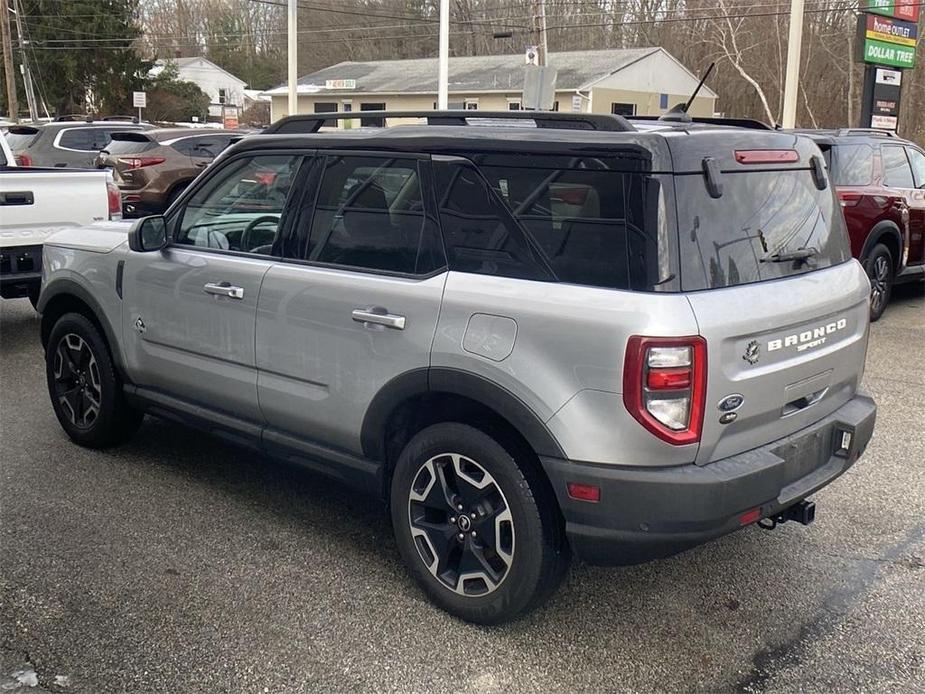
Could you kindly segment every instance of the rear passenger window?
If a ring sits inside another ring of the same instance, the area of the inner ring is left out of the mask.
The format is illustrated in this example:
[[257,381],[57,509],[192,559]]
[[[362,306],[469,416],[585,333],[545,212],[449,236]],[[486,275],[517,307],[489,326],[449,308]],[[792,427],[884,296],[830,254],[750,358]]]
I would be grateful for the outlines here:
[[915,184],[917,188],[925,188],[925,154],[919,151],[911,148],[907,150],[912,164],[915,180]]
[[871,184],[873,175],[873,147],[864,144],[856,145],[839,145],[834,148],[834,165],[833,178],[836,186],[866,186]]
[[75,128],[73,129],[67,129],[62,131],[58,143],[60,147],[77,150],[86,151],[91,151],[94,143],[94,134],[90,128]]
[[436,222],[426,214],[423,200],[419,162],[412,158],[349,156],[327,156],[312,220],[307,252],[302,256],[307,260],[365,269],[410,274],[426,274],[444,265]]
[[882,146],[882,154],[884,174],[884,182],[886,186],[897,188],[913,188],[915,187],[911,168],[905,152],[904,148],[900,146]]
[[553,278],[537,249],[533,246],[510,212],[485,179],[471,163],[460,160],[448,161],[435,161],[434,168],[437,187],[438,207],[450,270],[526,279],[548,280]]

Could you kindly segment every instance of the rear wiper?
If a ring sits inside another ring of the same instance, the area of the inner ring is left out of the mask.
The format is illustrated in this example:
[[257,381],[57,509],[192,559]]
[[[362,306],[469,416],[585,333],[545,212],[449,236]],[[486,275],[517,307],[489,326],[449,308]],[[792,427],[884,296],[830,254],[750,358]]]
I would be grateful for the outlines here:
[[790,251],[778,251],[765,256],[760,260],[763,262],[782,262],[805,261],[814,256],[818,253],[817,249],[811,247],[807,248],[801,248]]

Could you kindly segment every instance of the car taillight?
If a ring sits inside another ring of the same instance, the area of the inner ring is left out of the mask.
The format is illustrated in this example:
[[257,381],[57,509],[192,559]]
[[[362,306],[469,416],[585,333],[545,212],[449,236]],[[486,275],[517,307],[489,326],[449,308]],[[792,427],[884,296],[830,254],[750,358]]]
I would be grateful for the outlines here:
[[109,220],[122,220],[122,202],[121,193],[117,186],[111,182],[107,182],[107,189]]
[[33,166],[33,160],[29,154],[23,153],[14,157],[18,165],[24,167],[29,167]]
[[843,207],[849,207],[856,206],[862,200],[862,194],[854,192],[838,191],[838,197]]
[[126,164],[129,170],[142,168],[148,166],[159,165],[165,161],[165,157],[131,157],[127,158],[118,158],[119,162]]
[[706,341],[698,336],[671,338],[632,336],[627,342],[623,379],[623,399],[628,412],[647,429],[662,440],[675,445],[682,445],[698,442],[701,436],[706,390]]

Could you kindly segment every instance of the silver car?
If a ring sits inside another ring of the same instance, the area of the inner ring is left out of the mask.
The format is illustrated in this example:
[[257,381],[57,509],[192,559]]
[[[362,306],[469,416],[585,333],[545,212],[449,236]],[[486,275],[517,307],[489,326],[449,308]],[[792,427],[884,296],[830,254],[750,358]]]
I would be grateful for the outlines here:
[[481,113],[428,113],[429,124],[320,132],[321,117],[294,116],[232,146],[162,216],[62,232],[47,242],[40,305],[49,394],[62,427],[78,445],[101,448],[131,437],[146,414],[167,417],[316,470],[387,502],[399,549],[415,580],[438,606],[466,620],[488,624],[512,619],[541,602],[559,583],[573,554],[593,564],[632,564],[673,554],[745,526],[813,521],[812,495],[856,462],[872,436],[876,407],[859,389],[867,347],[869,282],[850,253],[844,223],[818,148],[797,134],[688,123],[636,123],[618,117],[575,114]]

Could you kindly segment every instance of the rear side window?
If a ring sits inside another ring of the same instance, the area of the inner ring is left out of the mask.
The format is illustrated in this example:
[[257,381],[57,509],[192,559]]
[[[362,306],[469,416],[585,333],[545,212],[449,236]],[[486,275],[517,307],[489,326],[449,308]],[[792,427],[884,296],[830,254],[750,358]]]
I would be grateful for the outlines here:
[[171,146],[176,150],[186,155],[190,156],[208,158],[213,158],[218,155],[221,151],[227,147],[231,140],[231,135],[221,136],[211,135],[213,136],[184,137],[172,143]]
[[833,148],[832,174],[835,186],[866,186],[872,183],[873,175],[873,149],[870,145],[862,144],[852,144],[850,145],[839,145]]
[[313,261],[357,268],[409,274],[425,274],[444,266],[436,222],[425,213],[419,161],[413,158],[354,156],[327,156],[325,160],[323,175],[312,218],[305,259]]
[[884,173],[884,184],[889,187],[900,188],[915,188],[914,181],[911,167],[903,147],[897,145],[885,146],[881,147]]
[[[675,176],[682,289],[686,291],[732,286],[793,276],[842,263],[850,258],[847,235],[841,210],[831,189],[819,191],[809,169],[722,174],[723,196],[714,199],[708,194],[703,175]],[[775,254],[785,254],[810,248],[815,252],[804,260],[774,261]]]
[[553,276],[539,251],[488,182],[471,163],[463,160],[443,161],[434,162],[438,207],[449,268],[458,271],[525,279],[551,280]]
[[915,184],[917,188],[925,188],[925,154],[917,150],[909,148],[907,151],[911,162],[915,179]]
[[480,169],[543,254],[559,281],[616,289],[649,290],[669,277],[666,217],[660,182],[651,175],[620,171],[620,159],[545,156],[517,157],[491,155],[477,158]]

